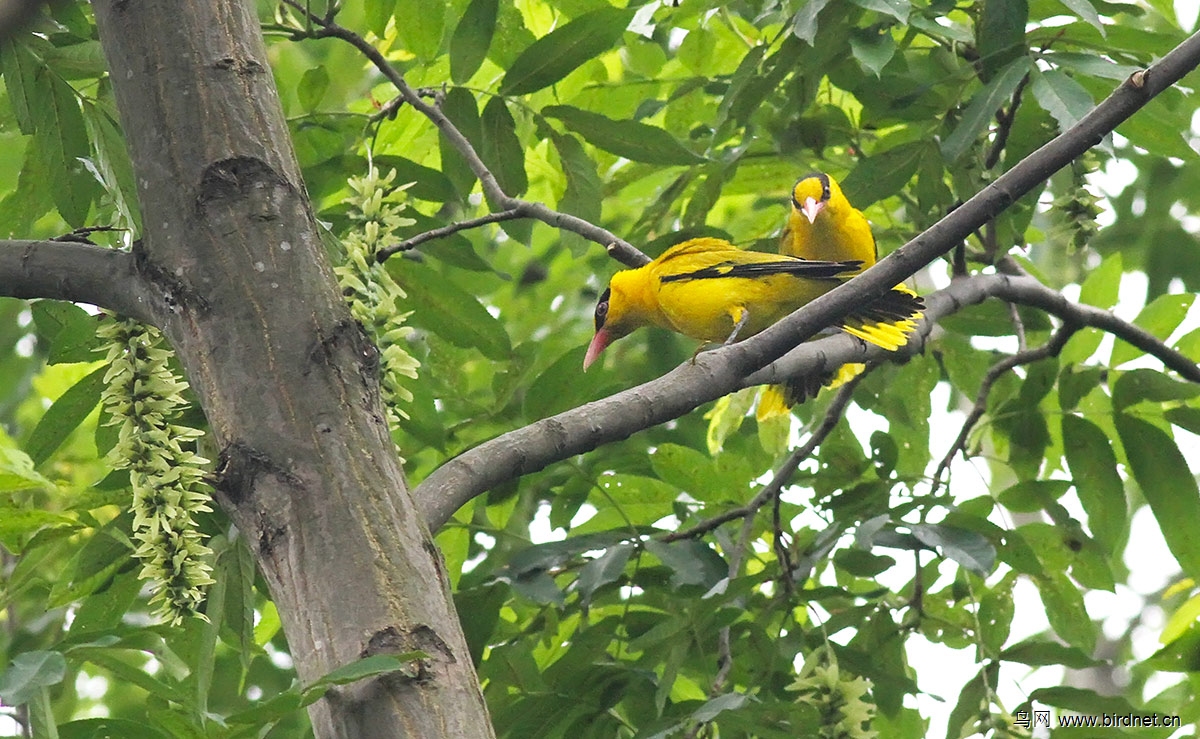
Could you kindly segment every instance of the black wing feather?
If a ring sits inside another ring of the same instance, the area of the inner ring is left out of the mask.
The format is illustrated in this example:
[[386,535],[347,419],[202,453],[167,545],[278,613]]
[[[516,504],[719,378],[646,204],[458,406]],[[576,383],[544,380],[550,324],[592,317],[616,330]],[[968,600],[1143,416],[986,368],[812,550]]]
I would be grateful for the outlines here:
[[786,274],[813,279],[832,279],[858,270],[863,262],[856,260],[834,262],[815,260],[789,259],[755,263],[723,262],[690,272],[663,276],[660,281],[665,282],[734,277],[751,278],[779,274]]

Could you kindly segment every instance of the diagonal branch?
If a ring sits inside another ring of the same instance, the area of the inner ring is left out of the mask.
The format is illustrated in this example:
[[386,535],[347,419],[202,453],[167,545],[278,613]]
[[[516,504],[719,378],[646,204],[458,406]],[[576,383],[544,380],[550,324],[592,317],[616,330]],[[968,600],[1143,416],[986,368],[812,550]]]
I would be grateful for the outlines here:
[[1158,94],[1172,85],[1200,64],[1200,32],[1190,37],[1149,68],[1134,74],[1076,124],[1028,156],[961,206],[948,214],[927,230],[855,278],[813,301],[795,313],[748,340],[722,350],[722,356],[757,369],[824,327],[834,324],[863,301],[883,294],[947,251],[1032,189],[1093,146]]
[[20,241],[0,240],[0,294],[10,297],[30,299],[43,298],[73,301],[96,305],[142,321],[153,322],[152,303],[143,282],[136,273],[135,258],[131,253],[94,245],[52,240],[38,241]]
[[[1200,34],[1194,34],[1148,69],[1135,73],[1075,126],[1044,145],[935,225],[857,277],[827,293],[761,333],[742,342],[706,353],[656,380],[504,434],[445,463],[412,492],[431,530],[439,528],[460,505],[500,483],[677,417],[742,385],[745,378],[849,313],[862,302],[883,294],[947,251],[1048,177],[1096,144],[1150,100],[1200,64]],[[1030,278],[991,275],[980,278],[992,292],[980,292],[1037,306],[1061,316],[1075,312],[1088,319],[1079,322],[1108,330],[1159,358],[1189,380],[1200,381],[1196,365],[1147,334],[1104,311],[1074,305]]]
[[[1002,274],[991,274],[955,279],[948,288],[926,297],[925,317],[908,346],[891,353],[842,333],[802,344],[782,358],[753,373],[737,362],[737,349],[757,341],[761,334],[729,347],[706,352],[657,379],[496,437],[444,463],[415,488],[413,493],[432,531],[437,529],[466,501],[504,482],[680,416],[709,401],[744,386],[777,383],[788,378],[822,372],[845,363],[897,359],[919,353],[935,323],[942,318],[991,297],[1036,307],[1075,325],[1097,327],[1140,348],[1186,379],[1200,384],[1200,366],[1135,325],[1099,308],[1072,303],[1031,277]],[[803,311],[791,318],[805,318]]]
[[779,359],[745,378],[739,387],[778,383],[812,373],[825,372],[847,363],[899,358],[919,353],[934,324],[968,306],[993,298],[1041,309],[1068,324],[1097,328],[1133,345],[1162,362],[1164,366],[1190,381],[1200,383],[1200,366],[1140,327],[1118,317],[1109,311],[1088,305],[1072,303],[1060,293],[1025,275],[987,274],[955,279],[947,288],[925,297],[924,319],[907,346],[894,353],[867,346],[847,335],[838,335],[800,345]]
[[394,254],[410,250],[423,243],[445,237],[461,231],[480,227],[487,224],[527,217],[523,209],[518,208],[490,213],[480,217],[453,223],[418,234],[397,244],[379,250],[376,254],[377,261],[382,262]]
[[[304,4],[296,0],[283,0],[284,3],[306,16],[319,29],[311,35],[316,38],[335,38],[347,42],[368,58],[375,67],[397,88],[403,101],[430,120],[460,153],[478,179],[489,203],[495,208],[505,211],[518,209],[523,217],[536,219],[554,227],[572,232],[605,246],[612,256],[628,266],[635,267],[650,262],[649,258],[639,250],[613,233],[579,217],[553,210],[542,204],[512,197],[503,191],[494,175],[483,161],[473,145],[439,108],[422,100],[418,92],[409,85],[403,75],[365,38],[327,18],[322,18],[308,11]],[[391,255],[380,252],[378,257],[381,262]]]

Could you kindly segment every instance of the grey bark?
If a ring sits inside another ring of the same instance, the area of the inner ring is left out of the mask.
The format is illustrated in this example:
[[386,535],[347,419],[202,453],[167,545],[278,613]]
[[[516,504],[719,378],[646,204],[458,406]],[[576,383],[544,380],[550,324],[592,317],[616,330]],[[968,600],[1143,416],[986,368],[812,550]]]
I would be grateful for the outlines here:
[[145,231],[132,260],[152,317],[170,339],[203,406],[220,451],[217,498],[252,546],[280,613],[298,673],[307,683],[361,656],[418,649],[430,655],[407,676],[396,673],[336,689],[309,709],[317,737],[333,739],[405,737],[490,737],[492,731],[438,552],[413,504],[381,410],[376,350],[347,312],[322,246],[271,75],[253,1],[233,0],[203,2],[99,0],[93,5],[136,175]]

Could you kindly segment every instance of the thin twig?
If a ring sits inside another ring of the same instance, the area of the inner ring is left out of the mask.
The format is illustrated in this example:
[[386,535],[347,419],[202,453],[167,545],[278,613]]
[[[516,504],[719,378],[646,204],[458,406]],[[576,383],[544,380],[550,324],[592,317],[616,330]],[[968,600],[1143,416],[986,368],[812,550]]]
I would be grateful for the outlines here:
[[[842,417],[853,395],[853,391],[867,372],[863,372],[843,384],[827,409],[820,423],[813,431],[805,443],[793,451],[777,470],[769,483],[750,502],[736,510],[741,512],[743,521],[736,546],[730,554],[728,573],[729,582],[740,575],[743,559],[753,532],[757,512],[770,500],[778,501],[780,494],[802,462],[807,459],[832,431]],[[730,638],[730,626],[724,626],[719,633],[718,646],[718,658],[719,668],[710,690],[710,696],[719,695],[723,689],[733,666]],[[710,521],[663,539],[669,541],[696,536],[711,530],[731,519],[723,514],[720,523],[710,525]],[[784,570],[790,578],[790,565]]]
[[396,253],[410,250],[423,243],[445,237],[461,231],[475,228],[493,223],[526,217],[524,210],[518,207],[503,211],[490,213],[480,217],[454,223],[418,234],[400,243],[383,248],[376,252],[376,260],[381,263]]
[[1014,122],[1017,110],[1021,102],[1024,89],[1030,81],[1031,75],[1026,73],[1014,91],[1008,111],[1001,109],[996,112],[996,118],[999,124],[993,144],[985,160],[984,168],[989,170],[996,166],[1007,142]]
[[1027,339],[1024,324],[1020,316],[1017,304],[1009,302],[1007,305],[1014,330],[1016,336],[1018,341],[1018,351],[1023,352],[1027,350]]
[[1069,340],[1082,326],[1076,323],[1064,323],[1051,337],[1046,343],[1039,347],[1020,351],[999,361],[989,368],[982,381],[973,406],[962,426],[958,436],[940,463],[934,474],[932,492],[936,492],[941,486],[943,477],[956,455],[961,451],[965,454],[966,445],[972,429],[985,412],[992,387],[996,381],[1017,366],[1028,364],[1057,355]]
[[864,372],[843,384],[818,425],[804,444],[796,448],[775,472],[770,482],[746,504],[717,515],[683,531],[674,532],[663,537],[661,541],[668,542],[697,537],[715,529],[728,521],[753,515],[764,505],[781,491],[801,464],[831,432],[849,404],[854,389],[864,376]]
[[318,17],[310,13],[299,0],[281,0],[287,5],[302,13],[320,29],[310,35],[314,38],[335,38],[347,42],[362,53],[398,90],[403,101],[430,120],[459,152],[480,182],[487,200],[495,207],[505,210],[521,208],[527,216],[552,226],[578,234],[607,248],[610,255],[630,267],[636,267],[651,261],[644,253],[611,232],[576,216],[553,210],[542,204],[512,197],[503,191],[494,175],[483,161],[474,146],[437,106],[426,103],[395,67],[388,62],[384,55],[362,36],[328,19]]

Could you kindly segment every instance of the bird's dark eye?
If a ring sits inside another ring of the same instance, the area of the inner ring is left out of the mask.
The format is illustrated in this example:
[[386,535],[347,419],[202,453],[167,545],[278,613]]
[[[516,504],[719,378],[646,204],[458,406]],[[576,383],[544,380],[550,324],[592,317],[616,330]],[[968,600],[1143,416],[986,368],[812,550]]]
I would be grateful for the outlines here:
[[611,293],[610,289],[606,289],[600,297],[594,313],[595,326],[595,330],[599,331],[604,325],[609,309],[609,300]]

